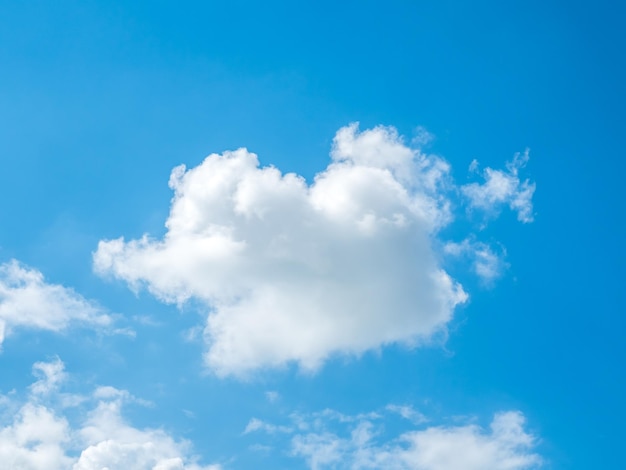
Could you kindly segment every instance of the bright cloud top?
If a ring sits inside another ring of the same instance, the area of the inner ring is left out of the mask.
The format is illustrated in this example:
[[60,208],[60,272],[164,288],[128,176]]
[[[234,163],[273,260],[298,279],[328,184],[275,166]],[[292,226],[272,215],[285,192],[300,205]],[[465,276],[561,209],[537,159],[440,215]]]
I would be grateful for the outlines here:
[[451,222],[449,165],[439,158],[407,146],[393,128],[381,127],[359,132],[356,124],[338,130],[331,153],[332,162],[309,184],[297,174],[283,174],[275,167],[260,167],[257,156],[244,149],[211,155],[195,168],[176,167],[169,181],[174,193],[165,236],[159,241],[146,236],[137,240],[116,239],[100,242],[94,256],[95,271],[127,281],[134,290],[144,286],[163,301],[181,304],[192,297],[204,302],[210,309],[205,329],[207,363],[217,374],[245,374],[257,368],[280,366],[295,360],[304,369],[315,370],[331,353],[356,354],[391,343],[417,344],[444,330],[456,306],[466,301],[468,295],[441,267],[432,244],[440,228]]
[[34,371],[43,377],[30,387],[30,394],[22,404],[12,397],[0,397],[0,416],[4,418],[0,423],[0,461],[9,468],[28,470],[98,470],[107,469],[166,470],[220,470],[220,465],[200,466],[190,452],[190,445],[183,441],[177,441],[161,429],[139,429],[130,425],[122,416],[122,405],[132,399],[129,393],[109,387],[98,388],[89,396],[81,397],[75,401],[95,402],[95,406],[83,416],[78,424],[72,426],[68,417],[64,415],[66,403],[64,396],[56,391],[65,376],[63,363],[58,359],[52,362],[35,364]]
[[[312,470],[319,470],[340,468],[363,469],[424,470],[524,470],[536,469],[542,467],[542,459],[534,450],[538,439],[524,429],[525,419],[521,412],[511,411],[498,413],[493,417],[488,430],[474,424],[439,426],[420,426],[427,420],[420,414],[421,421],[413,420],[401,413],[404,418],[413,422],[410,429],[390,436],[385,430],[389,416],[384,413],[370,413],[359,416],[348,416],[329,410],[323,412],[306,415],[291,414],[291,424],[279,426],[267,423],[253,427],[254,431],[268,433],[266,449],[289,447],[292,456],[303,458]],[[417,413],[411,407],[388,406],[386,411],[411,410],[412,414]],[[284,429],[289,442],[284,443],[284,435],[273,433],[276,428]],[[263,422],[253,419],[251,423]]]
[[87,300],[72,290],[60,285],[46,283],[42,273],[12,260],[0,265],[0,348],[5,337],[18,328],[40,329],[58,332],[66,329],[71,326],[87,326],[100,329],[110,326],[113,319],[94,303]]

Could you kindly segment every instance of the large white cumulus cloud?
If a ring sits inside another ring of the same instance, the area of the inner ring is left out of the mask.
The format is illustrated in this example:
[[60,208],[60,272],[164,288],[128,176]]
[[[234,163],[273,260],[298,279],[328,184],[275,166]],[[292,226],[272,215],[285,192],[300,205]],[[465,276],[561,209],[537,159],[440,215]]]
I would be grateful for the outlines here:
[[122,279],[136,289],[144,287],[163,301],[181,304],[192,297],[205,303],[210,309],[205,330],[207,364],[218,374],[243,374],[260,367],[273,367],[294,361],[306,369],[315,369],[332,353],[356,354],[394,342],[414,345],[445,329],[457,305],[465,301],[468,295],[441,267],[432,246],[439,229],[451,221],[449,165],[442,160],[407,146],[393,128],[378,127],[360,133],[356,124],[340,129],[334,140],[331,163],[310,184],[296,174],[283,174],[275,167],[260,167],[257,156],[244,149],[211,155],[195,168],[176,167],[169,180],[174,196],[163,239],[111,240],[101,241],[94,255],[95,271]]

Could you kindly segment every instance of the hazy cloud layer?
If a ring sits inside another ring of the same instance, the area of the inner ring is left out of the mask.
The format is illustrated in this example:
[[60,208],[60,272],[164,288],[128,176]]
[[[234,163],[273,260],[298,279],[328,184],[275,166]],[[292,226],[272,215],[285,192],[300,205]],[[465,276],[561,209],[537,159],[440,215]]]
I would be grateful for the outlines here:
[[126,242],[123,238],[101,241],[93,257],[96,272],[122,279],[134,289],[146,288],[162,301],[181,304],[192,297],[205,303],[209,312],[204,333],[207,345],[206,362],[216,373],[242,375],[259,368],[296,362],[304,369],[315,370],[330,354],[357,354],[392,343],[419,344],[444,331],[457,305],[466,301],[468,295],[444,270],[433,247],[440,229],[452,220],[450,195],[455,193],[447,162],[407,145],[392,127],[380,127],[360,132],[355,124],[338,130],[331,153],[332,162],[309,184],[297,174],[283,174],[275,167],[260,167],[256,156],[244,149],[208,157],[198,166],[187,170],[183,165],[173,170],[169,185],[175,192],[166,226],[168,231],[162,239],[143,238]]

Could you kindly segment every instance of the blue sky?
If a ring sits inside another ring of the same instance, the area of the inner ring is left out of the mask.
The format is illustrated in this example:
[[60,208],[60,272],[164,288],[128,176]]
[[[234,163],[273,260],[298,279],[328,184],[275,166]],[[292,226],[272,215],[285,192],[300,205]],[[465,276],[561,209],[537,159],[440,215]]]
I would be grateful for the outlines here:
[[0,18],[0,328],[0,461],[25,469],[279,469],[390,468],[426,470],[623,468],[625,375],[623,240],[625,84],[623,7],[610,3],[554,2],[166,2],[3,2]]

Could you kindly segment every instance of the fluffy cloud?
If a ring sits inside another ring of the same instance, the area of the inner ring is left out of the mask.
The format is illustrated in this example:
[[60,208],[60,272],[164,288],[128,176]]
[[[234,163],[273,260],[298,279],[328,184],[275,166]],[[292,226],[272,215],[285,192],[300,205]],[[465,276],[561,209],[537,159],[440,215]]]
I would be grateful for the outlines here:
[[[523,181],[519,179],[519,170],[525,166],[529,159],[529,151],[527,150],[522,154],[516,154],[513,160],[507,163],[507,171],[495,170],[489,167],[484,170],[483,175],[485,182],[481,184],[477,183],[472,183],[461,187],[462,193],[468,198],[471,208],[481,209],[489,214],[497,213],[503,205],[508,205],[510,209],[516,211],[518,220],[524,223],[533,222],[533,210],[532,199],[536,186],[527,179]],[[478,163],[475,159],[470,166],[470,171],[475,172],[478,168]]]
[[201,466],[188,457],[190,449],[189,443],[183,442],[178,442],[162,430],[158,429],[138,429],[127,424],[121,415],[121,399],[109,401],[100,401],[97,406],[77,433],[81,441],[87,444],[72,468],[76,470],[99,470],[105,468],[117,468],[161,470],[219,470],[220,466]]
[[[488,429],[472,424],[449,426],[432,426],[409,430],[384,439],[384,415],[374,413],[350,419],[340,414],[326,412],[292,418],[295,430],[288,445],[293,456],[303,458],[312,470],[347,468],[356,469],[431,470],[527,470],[541,468],[543,459],[534,451],[538,439],[524,429],[525,417],[515,410],[495,414]],[[410,408],[389,406],[386,410],[394,412]]]
[[173,170],[169,185],[175,191],[163,239],[144,238],[126,241],[122,238],[101,241],[93,257],[96,272],[126,281],[134,289],[146,288],[162,301],[180,304],[192,298],[205,302],[209,310],[204,335],[207,343],[206,362],[216,373],[242,375],[259,368],[296,362],[304,369],[313,370],[332,354],[358,354],[390,343],[419,344],[444,331],[457,305],[466,301],[467,293],[443,270],[433,246],[440,229],[452,220],[450,194],[454,193],[447,162],[406,145],[394,128],[380,127],[360,132],[355,124],[338,130],[331,153],[332,162],[309,184],[297,174],[283,174],[275,167],[260,167],[257,156],[244,149],[209,156],[198,166],[188,170],[182,165]]
[[383,465],[383,468],[399,468],[429,470],[516,470],[537,468],[542,462],[538,455],[531,452],[536,438],[524,431],[525,420],[522,414],[514,411],[496,414],[491,423],[488,432],[475,425],[452,427],[438,427],[406,433],[399,438],[405,445],[393,446],[382,453],[372,453],[373,463],[379,460],[391,462],[391,466]]
[[12,260],[6,263],[0,264],[0,347],[6,336],[15,329],[20,328],[40,329],[58,332],[64,330],[73,325],[82,326],[87,326],[100,329],[107,327],[112,324],[112,318],[99,307],[68,288],[58,285],[46,283],[42,273]]
[[67,421],[63,418],[58,417],[50,410],[44,406],[29,402],[23,405],[13,417],[13,421],[4,427],[0,428],[0,461],[8,468],[26,470],[58,470],[71,468],[73,459],[66,454],[65,447],[69,445],[70,439],[70,430]]
[[56,391],[66,374],[62,362],[58,359],[49,363],[36,363],[32,370],[41,378],[30,387],[30,393],[23,404],[17,404],[17,412],[10,413],[15,404],[16,399],[6,397],[2,402],[4,423],[0,422],[0,461],[9,468],[24,470],[96,470],[124,468],[143,470],[220,470],[219,466],[200,466],[190,454],[190,445],[183,441],[177,441],[161,429],[139,429],[128,424],[122,415],[122,404],[132,398],[129,393],[109,387],[101,387],[85,400],[96,404],[84,420],[73,427],[63,414],[64,408],[57,403],[63,403]]

